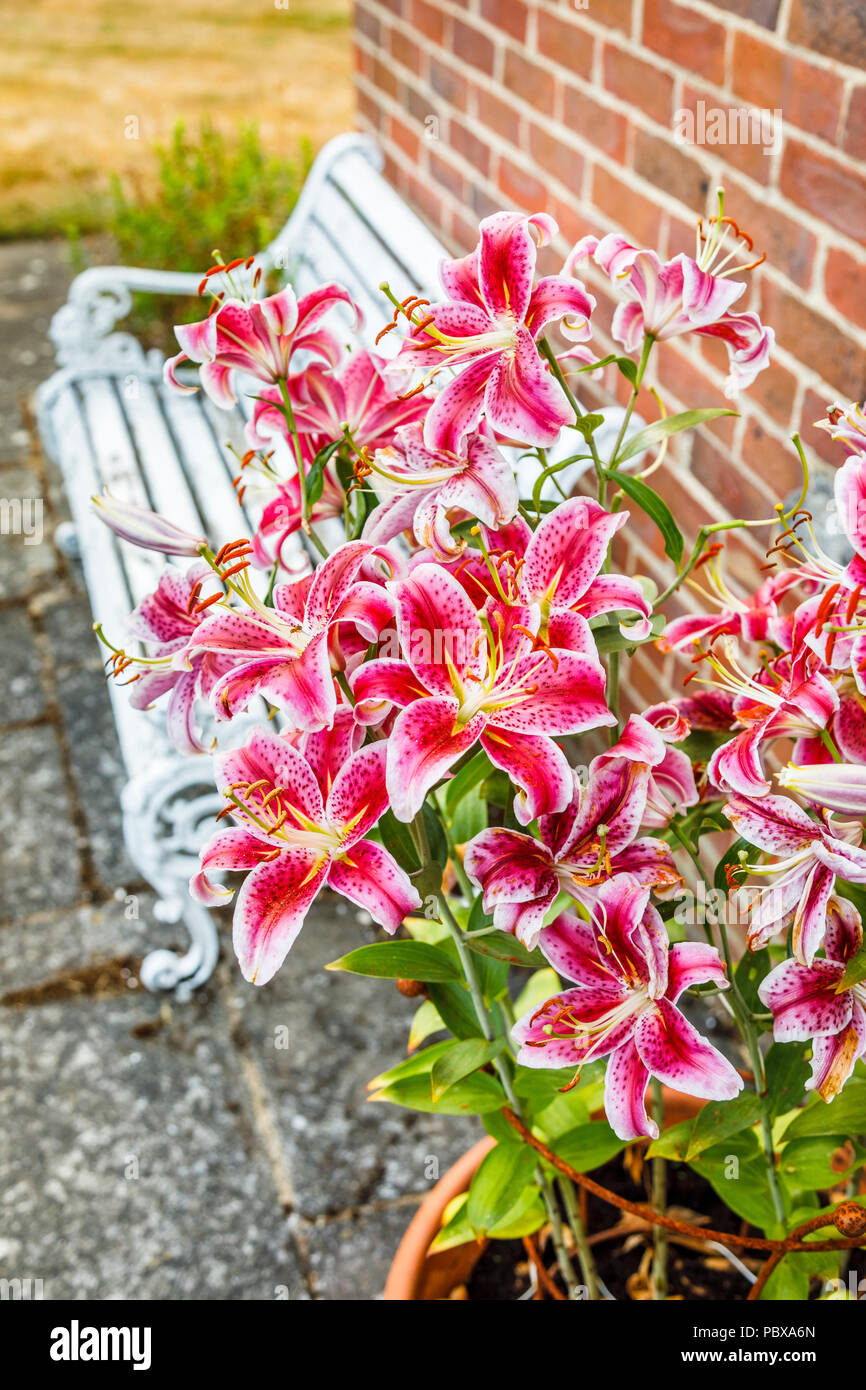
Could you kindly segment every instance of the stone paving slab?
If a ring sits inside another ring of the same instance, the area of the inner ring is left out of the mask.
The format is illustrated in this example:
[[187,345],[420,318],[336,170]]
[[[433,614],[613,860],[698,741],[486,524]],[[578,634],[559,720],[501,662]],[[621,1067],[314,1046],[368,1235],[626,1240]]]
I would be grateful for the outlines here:
[[45,703],[41,677],[42,663],[32,624],[23,608],[16,607],[0,612],[0,650],[3,654],[0,670],[0,705],[5,723],[12,723],[39,719],[45,714]]
[[242,1080],[228,1040],[224,1012],[213,997],[176,1017],[166,1035],[141,1043],[130,1031],[159,1013],[157,1000],[123,998],[8,1011],[3,1021],[0,1160],[4,1171],[2,1277],[42,1278],[46,1298],[143,1299],[270,1299],[277,1286],[286,1286],[291,1299],[309,1296],[299,1257],[246,1114]]
[[324,965],[374,937],[357,924],[356,914],[342,901],[329,898],[316,905],[281,971],[270,984],[260,989],[237,978],[232,991],[265,1080],[291,1174],[298,1210],[309,1218],[423,1191],[481,1135],[477,1120],[408,1112],[386,1103],[370,1104],[366,1087],[372,1078],[404,1057],[410,1022],[417,1004],[400,996],[393,983],[324,970]]
[[56,731],[49,725],[3,731],[0,740],[0,786],[4,787],[0,804],[0,882],[2,889],[0,916],[11,917],[47,908],[70,905],[80,900],[81,886],[76,826],[66,788],[61,752]]
[[74,788],[86,823],[92,868],[98,884],[109,891],[136,881],[139,875],[126,851],[120,827],[120,795],[127,779],[103,673],[100,669],[81,667],[68,669],[60,678],[61,716],[67,740]]
[[159,922],[154,912],[155,896],[152,892],[129,893],[119,890],[118,896],[103,903],[90,904],[68,911],[39,914],[0,926],[0,998],[15,991],[31,990],[127,957],[140,957],[156,947],[174,948],[184,945],[183,928]]

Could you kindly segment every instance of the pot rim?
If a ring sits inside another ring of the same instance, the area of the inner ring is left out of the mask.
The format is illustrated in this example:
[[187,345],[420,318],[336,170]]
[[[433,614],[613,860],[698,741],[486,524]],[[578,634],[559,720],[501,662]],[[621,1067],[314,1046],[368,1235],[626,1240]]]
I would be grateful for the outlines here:
[[466,1190],[474,1173],[496,1141],[487,1134],[460,1157],[425,1196],[402,1237],[389,1271],[383,1294],[383,1301],[415,1301],[419,1279],[431,1244],[440,1228],[442,1215],[448,1204],[457,1196]]

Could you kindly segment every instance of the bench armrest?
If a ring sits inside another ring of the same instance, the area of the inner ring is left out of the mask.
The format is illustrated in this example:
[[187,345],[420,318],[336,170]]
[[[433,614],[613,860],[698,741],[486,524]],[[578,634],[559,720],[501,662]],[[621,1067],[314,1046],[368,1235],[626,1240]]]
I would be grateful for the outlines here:
[[106,341],[117,323],[131,311],[133,293],[137,291],[178,296],[196,295],[201,276],[193,272],[161,271],[134,267],[106,266],[89,268],[75,278],[70,287],[67,302],[53,316],[48,335],[56,346],[58,362],[64,366],[71,366],[101,355]]

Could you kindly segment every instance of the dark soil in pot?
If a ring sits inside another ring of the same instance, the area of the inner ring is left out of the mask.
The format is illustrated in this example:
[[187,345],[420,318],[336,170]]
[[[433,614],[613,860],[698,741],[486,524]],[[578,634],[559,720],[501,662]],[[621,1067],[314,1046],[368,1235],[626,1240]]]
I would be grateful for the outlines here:
[[[654,1236],[631,1217],[591,1194],[587,1194],[586,1222],[600,1277],[615,1299],[627,1301],[648,1296],[648,1283],[645,1277]],[[749,1291],[749,1280],[716,1250],[699,1250],[680,1243],[672,1238],[668,1258],[669,1298],[697,1301],[744,1301]],[[522,1240],[490,1242],[475,1267],[465,1291],[456,1294],[477,1301],[515,1301],[530,1290],[530,1259]],[[719,1230],[740,1231],[740,1222],[724,1205],[707,1182],[686,1165],[668,1165],[668,1207],[685,1219]],[[634,1178],[619,1157],[592,1173],[593,1178],[617,1194],[642,1203],[648,1200],[649,1165],[643,1164],[639,1181]],[[739,1259],[756,1274],[763,1257],[739,1252]],[[548,1242],[540,1252],[546,1267],[555,1274],[555,1260]]]

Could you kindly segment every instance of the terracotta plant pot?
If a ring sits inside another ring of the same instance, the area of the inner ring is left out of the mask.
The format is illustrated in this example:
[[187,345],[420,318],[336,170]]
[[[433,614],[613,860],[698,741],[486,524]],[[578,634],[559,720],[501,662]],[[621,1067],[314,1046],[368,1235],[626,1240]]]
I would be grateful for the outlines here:
[[[440,1252],[429,1254],[429,1247],[441,1227],[444,1211],[452,1200],[467,1189],[483,1158],[495,1144],[488,1135],[472,1147],[453,1165],[425,1197],[401,1240],[390,1269],[383,1295],[384,1301],[434,1301],[448,1298],[455,1287],[468,1281],[475,1265],[485,1249],[486,1242],[472,1242]],[[696,1115],[705,1102],[664,1087],[666,1128]]]
[[390,1269],[383,1295],[385,1301],[432,1301],[447,1298],[453,1288],[467,1280],[483,1249],[483,1243],[473,1242],[430,1255],[429,1247],[441,1227],[443,1214],[448,1204],[461,1193],[467,1190],[473,1176],[487,1152],[494,1146],[494,1140],[487,1135],[465,1153],[445,1174],[425,1197],[401,1240]]

